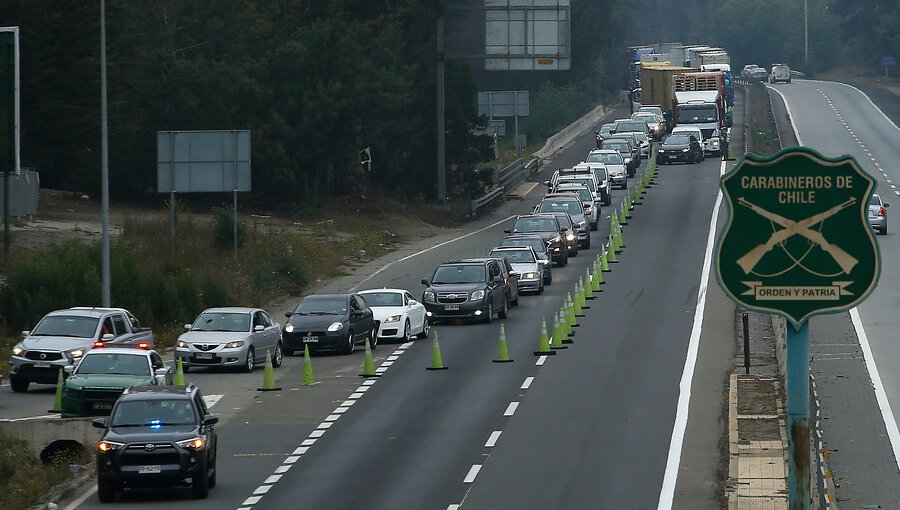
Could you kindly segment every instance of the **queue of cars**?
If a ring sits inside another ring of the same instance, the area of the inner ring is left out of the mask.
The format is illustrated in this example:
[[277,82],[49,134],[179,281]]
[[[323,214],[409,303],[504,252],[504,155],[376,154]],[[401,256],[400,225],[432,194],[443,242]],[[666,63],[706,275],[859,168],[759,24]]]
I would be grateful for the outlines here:
[[748,64],[743,67],[741,75],[744,79],[751,80],[767,81],[773,84],[780,82],[787,83],[791,83],[791,68],[786,64],[780,63],[776,63],[771,65],[771,70],[769,71],[762,67],[755,64]]

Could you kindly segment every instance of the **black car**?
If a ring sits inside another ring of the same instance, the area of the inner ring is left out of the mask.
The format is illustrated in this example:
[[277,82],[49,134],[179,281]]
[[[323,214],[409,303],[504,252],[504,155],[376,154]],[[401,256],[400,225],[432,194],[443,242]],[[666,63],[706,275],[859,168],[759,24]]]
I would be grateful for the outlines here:
[[377,337],[378,325],[374,320],[372,311],[359,294],[315,294],[304,297],[293,312],[285,313],[288,320],[283,330],[284,353],[289,355],[296,351],[303,351],[304,346],[308,346],[310,351],[337,350],[345,354],[353,353],[357,344],[364,344],[367,338],[372,349],[377,348]]
[[496,259],[474,259],[459,261],[448,261],[439,265],[431,278],[422,278],[422,284],[426,286],[422,301],[426,308],[426,315],[431,322],[441,319],[464,318],[474,318],[481,319],[485,322],[491,322],[495,313],[500,318],[506,318],[510,304],[508,284],[503,277],[503,271]]
[[694,135],[677,133],[669,136],[661,143],[658,149],[656,159],[657,164],[665,164],[673,162],[698,163],[703,159],[703,150],[701,145]]
[[98,418],[93,421],[93,427],[105,429],[96,451],[97,484],[99,501],[106,503],[114,501],[116,493],[126,488],[150,488],[189,485],[195,498],[206,498],[210,489],[216,486],[216,464],[217,436],[214,427],[219,418],[209,414],[199,390],[193,385],[186,386],[145,386],[128,388],[117,401],[109,418]]
[[546,286],[552,283],[552,257],[550,253],[548,245],[540,235],[516,234],[508,236],[501,240],[499,247],[525,246],[533,248],[538,258],[542,269],[543,282]]
[[559,223],[555,216],[546,214],[537,214],[533,215],[522,215],[518,216],[512,229],[506,229],[504,232],[508,234],[519,234],[538,235],[542,237],[547,245],[553,261],[560,267],[567,265],[568,261],[568,251],[566,248],[566,241],[563,237],[567,230],[559,225]]

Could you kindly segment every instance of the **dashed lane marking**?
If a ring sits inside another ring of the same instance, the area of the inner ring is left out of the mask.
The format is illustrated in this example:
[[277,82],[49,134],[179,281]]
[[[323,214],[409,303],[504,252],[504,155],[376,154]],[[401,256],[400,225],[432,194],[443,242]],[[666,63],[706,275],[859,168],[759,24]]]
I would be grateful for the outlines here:
[[512,401],[508,406],[503,415],[506,416],[512,416],[515,414],[516,410],[520,403],[516,401]]
[[479,464],[474,464],[470,469],[463,480],[463,483],[473,483],[478,474],[482,467],[483,466]]
[[527,376],[520,388],[521,389],[528,389],[534,380],[534,376],[529,376],[528,378]]
[[502,431],[497,430],[499,431],[493,431],[490,435],[484,446],[487,447],[494,447],[497,442],[502,432]]

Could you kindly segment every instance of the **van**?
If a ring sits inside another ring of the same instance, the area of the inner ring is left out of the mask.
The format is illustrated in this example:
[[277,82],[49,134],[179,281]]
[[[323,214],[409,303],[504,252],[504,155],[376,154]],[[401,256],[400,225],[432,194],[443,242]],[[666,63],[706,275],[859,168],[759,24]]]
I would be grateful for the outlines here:
[[773,64],[769,78],[769,82],[773,84],[780,82],[791,83],[791,71],[788,65],[782,64]]

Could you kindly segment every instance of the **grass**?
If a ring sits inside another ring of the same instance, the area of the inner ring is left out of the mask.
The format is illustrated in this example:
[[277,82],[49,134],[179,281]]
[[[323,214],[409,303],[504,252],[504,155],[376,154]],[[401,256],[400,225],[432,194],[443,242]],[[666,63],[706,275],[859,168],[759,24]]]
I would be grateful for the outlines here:
[[28,448],[25,442],[8,436],[0,428],[0,508],[8,510],[24,510],[36,504],[48,489],[71,478],[72,474],[68,468],[68,464],[88,464],[91,460],[91,453],[89,449],[79,454],[59,456],[53,459],[50,463],[45,465]]
[[766,156],[773,154],[782,148],[777,141],[772,138],[772,120],[769,115],[769,105],[770,99],[766,88],[761,86],[750,86],[750,92],[751,110],[750,129],[752,136],[752,152],[759,155]]

